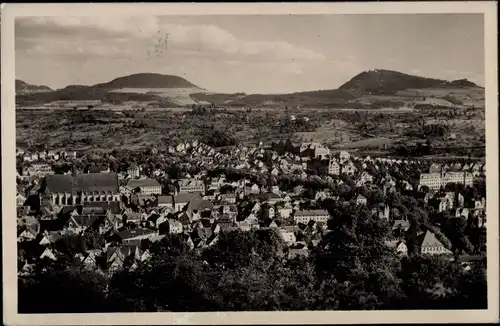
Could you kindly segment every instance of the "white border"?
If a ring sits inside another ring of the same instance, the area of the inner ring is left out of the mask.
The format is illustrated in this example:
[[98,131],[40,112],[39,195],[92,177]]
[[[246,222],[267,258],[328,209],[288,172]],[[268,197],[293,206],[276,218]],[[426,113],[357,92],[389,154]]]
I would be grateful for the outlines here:
[[[496,2],[440,2],[400,2],[344,3],[239,3],[223,4],[219,3],[205,4],[138,4],[2,4],[1,11],[2,68],[1,72],[2,100],[1,118],[2,150],[2,181],[3,276],[4,324],[9,325],[72,325],[85,324],[89,325],[162,324],[256,324],[279,323],[301,324],[334,323],[344,324],[353,323],[435,323],[494,322],[498,321],[498,275],[498,158],[497,31]],[[15,16],[95,15],[105,13],[116,15],[156,15],[161,12],[170,15],[221,15],[236,14],[241,15],[262,14],[319,14],[430,13],[485,13],[485,77],[486,99],[486,148],[488,233],[487,237],[488,273],[488,310],[461,311],[457,310],[427,311],[364,311],[348,312],[344,311],[292,312],[176,313],[126,313],[104,314],[47,314],[25,315],[17,314],[16,233],[15,204],[15,105],[14,20]]]

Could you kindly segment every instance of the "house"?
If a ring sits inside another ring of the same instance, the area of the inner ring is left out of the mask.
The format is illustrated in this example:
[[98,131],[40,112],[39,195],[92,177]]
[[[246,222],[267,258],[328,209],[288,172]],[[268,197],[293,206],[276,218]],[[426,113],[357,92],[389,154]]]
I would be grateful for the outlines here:
[[252,227],[253,226],[246,221],[239,221],[241,222],[236,222],[236,224],[239,230],[244,231],[250,231]]
[[367,203],[367,198],[360,194],[356,197],[356,204],[359,205],[366,205]]
[[192,218],[195,218],[194,214],[204,215],[208,213],[208,215],[210,215],[212,210],[213,210],[214,206],[210,201],[202,199],[203,198],[192,198],[185,207],[186,210],[194,213]]
[[281,194],[281,192],[279,188],[279,186],[275,185],[276,186],[271,186],[271,192],[279,195]]
[[41,163],[43,164],[33,164],[27,167],[22,171],[23,176],[30,176],[43,177],[47,175],[51,175],[55,174],[52,168],[49,164],[45,164]]
[[348,163],[342,166],[341,169],[341,173],[348,175],[353,175],[355,174],[357,169],[356,168],[352,162],[348,162]]
[[464,207],[465,201],[464,196],[462,194],[458,193],[456,197],[456,201],[457,207],[462,208]]
[[433,206],[437,206],[439,212],[447,211],[452,209],[453,207],[453,201],[450,197],[444,196],[443,197],[439,197],[432,201]]
[[246,188],[246,191],[247,193],[256,194],[260,193],[260,187],[256,184],[254,184],[250,187]]
[[264,206],[262,210],[262,214],[261,218],[265,218],[272,219],[275,217],[275,208],[272,206]]
[[339,175],[340,173],[340,164],[333,158],[331,158],[329,162],[328,173],[332,175]]
[[350,154],[346,151],[341,151],[339,154],[339,158],[341,162],[344,162],[349,160],[350,158]]
[[296,238],[295,234],[296,228],[291,228],[281,227],[283,228],[279,228],[278,231],[283,240],[286,244],[290,245],[296,242]]
[[410,223],[406,220],[395,220],[393,224],[392,229],[395,230],[399,229],[405,232],[410,228]]
[[249,214],[244,220],[251,228],[258,228],[259,226],[259,221],[257,217],[253,214]]
[[398,255],[403,256],[407,256],[408,252],[408,249],[404,241],[399,240],[396,240],[392,241],[386,241],[386,245],[390,248],[395,250]]
[[21,207],[24,206],[25,202],[26,202],[27,198],[21,194],[17,194],[16,199],[16,205],[17,207]]
[[122,213],[123,220],[127,225],[128,223],[139,224],[142,220],[142,214],[138,212],[128,211],[126,211]]
[[159,225],[158,229],[160,234],[167,234],[165,233],[172,234],[179,234],[183,232],[183,224],[179,221],[171,218],[166,220],[166,221]]
[[90,227],[97,223],[99,220],[104,218],[103,216],[95,215],[94,214],[82,215],[72,214],[68,220],[65,225],[64,230],[74,233],[81,233],[85,231]]
[[145,178],[143,179],[130,179],[125,186],[133,192],[137,189],[141,194],[148,195],[161,195],[162,191],[162,187],[156,179]]
[[317,191],[315,195],[314,200],[318,201],[323,200],[324,200],[329,197],[328,196],[326,192],[322,190],[318,191]]
[[131,164],[127,170],[127,173],[130,178],[134,179],[139,177],[140,175],[140,168],[135,164]]
[[153,230],[145,228],[139,228],[137,229],[125,230],[118,233],[117,232],[118,239],[120,239],[122,243],[122,245],[127,246],[125,245],[140,244],[141,240],[147,239],[157,234],[155,230]]
[[181,179],[177,181],[178,185],[178,188],[179,194],[191,194],[195,193],[202,194],[205,192],[205,185],[203,181],[202,180],[194,179]]
[[174,211],[177,212],[182,211],[187,205],[190,202],[197,199],[201,199],[201,197],[197,195],[193,194],[185,193],[179,193],[179,194],[173,197],[174,207]]
[[293,259],[299,257],[308,257],[309,255],[309,251],[307,247],[305,246],[301,248],[289,248],[288,250],[288,254],[287,258],[289,259]]
[[294,213],[293,216],[295,223],[301,223],[306,224],[310,221],[312,220],[316,222],[319,222],[326,223],[330,217],[329,213],[325,210],[299,210]]
[[457,218],[461,218],[468,219],[469,215],[469,209],[467,208],[456,208],[454,213],[453,215]]
[[389,220],[390,210],[389,206],[384,204],[385,203],[381,203],[372,208],[372,214],[377,216],[380,219],[384,219],[388,221]]
[[42,253],[39,258],[42,259],[47,258],[51,260],[57,260],[57,259],[53,251],[48,247],[46,247],[44,251]]
[[156,203],[157,207],[163,207],[174,208],[174,197],[171,195],[164,195],[162,196],[158,196],[156,200]]
[[46,247],[56,243],[58,239],[59,239],[63,236],[62,235],[60,231],[44,231],[44,234],[43,232],[42,237],[39,242],[40,245]]
[[441,173],[442,169],[442,166],[440,164],[436,163],[432,163],[429,168],[428,173],[431,174],[437,173]]
[[286,205],[283,207],[278,208],[278,213],[280,217],[285,219],[290,217],[290,216],[292,212],[292,206],[290,205]]
[[373,181],[373,176],[368,173],[368,172],[365,171],[362,173],[360,178],[363,183],[372,183]]
[[235,204],[236,202],[236,195],[234,194],[222,194],[221,193],[220,198],[221,203],[230,204]]
[[17,241],[19,242],[30,241],[35,240],[38,234],[37,230],[34,228],[30,226],[22,226],[18,228],[18,236]]
[[279,201],[281,200],[281,197],[277,194],[270,192],[266,193],[265,192],[264,197],[265,201],[270,205],[274,205]]
[[439,255],[442,254],[451,254],[451,251],[444,247],[444,245],[437,239],[433,233],[428,230],[426,232],[419,235],[418,239],[420,251],[421,254]]
[[90,269],[96,269],[98,265],[97,264],[98,257],[101,253],[101,250],[90,250],[86,252],[82,260],[83,265],[87,268]]

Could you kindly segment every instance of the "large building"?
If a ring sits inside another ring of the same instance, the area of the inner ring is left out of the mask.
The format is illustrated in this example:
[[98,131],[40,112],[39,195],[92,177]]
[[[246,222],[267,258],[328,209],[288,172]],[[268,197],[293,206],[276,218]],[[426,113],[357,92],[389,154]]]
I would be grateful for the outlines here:
[[54,172],[52,168],[49,164],[45,164],[41,163],[43,164],[32,164],[32,165],[25,168],[24,168],[22,172],[23,176],[32,176],[43,177],[47,175],[51,175],[55,173]]
[[141,194],[150,195],[161,195],[162,191],[162,188],[158,181],[154,179],[148,178],[144,178],[146,179],[132,179],[127,182],[126,187],[133,192],[135,189],[139,189]]
[[321,222],[326,223],[330,217],[328,211],[324,210],[300,210],[296,212],[295,212],[293,217],[295,222],[297,223],[301,223],[306,224],[310,221]]
[[179,193],[205,193],[205,185],[203,181],[202,180],[194,179],[180,179],[178,183],[179,187]]
[[331,153],[329,148],[326,147],[319,143],[303,143],[300,147],[299,151],[300,151],[302,157],[306,156],[316,158],[324,159],[328,157]]
[[70,205],[81,204],[91,202],[105,202],[120,201],[120,196],[118,178],[116,173],[91,173],[87,174],[65,175],[47,175],[41,188],[41,196],[46,199],[50,200],[55,205]]
[[469,172],[452,172],[451,171],[438,173],[434,172],[430,173],[421,173],[419,183],[422,187],[424,185],[432,189],[439,189],[445,186],[449,183],[457,183],[464,184],[465,186],[473,184],[473,174]]

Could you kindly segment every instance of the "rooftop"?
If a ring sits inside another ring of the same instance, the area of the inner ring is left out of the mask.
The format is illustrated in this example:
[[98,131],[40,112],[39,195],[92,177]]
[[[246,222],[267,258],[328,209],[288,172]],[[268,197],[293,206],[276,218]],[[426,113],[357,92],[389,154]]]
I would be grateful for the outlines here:
[[148,178],[144,179],[132,179],[127,182],[127,187],[133,189],[143,187],[160,187],[160,185],[158,181],[155,179]]
[[54,175],[48,175],[45,180],[46,188],[49,192],[56,193],[68,193],[81,191],[88,192],[118,192],[119,190],[118,178],[116,173],[87,173],[89,174],[63,175],[58,174]]
[[295,213],[295,216],[314,216],[325,215],[329,215],[328,211],[324,210],[300,210]]

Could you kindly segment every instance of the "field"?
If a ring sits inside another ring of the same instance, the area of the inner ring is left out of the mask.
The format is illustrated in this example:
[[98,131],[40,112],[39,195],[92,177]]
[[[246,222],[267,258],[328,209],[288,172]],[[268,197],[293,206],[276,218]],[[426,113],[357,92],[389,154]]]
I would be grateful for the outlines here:
[[189,95],[196,92],[203,92],[199,89],[195,88],[124,88],[112,90],[112,92],[121,93],[129,93],[150,94],[157,95],[166,99],[181,106],[188,106],[194,104],[210,104],[209,102],[203,101],[196,101]]
[[[105,108],[83,109],[67,109],[68,105],[53,109],[30,109],[18,108],[16,113],[17,143],[21,147],[60,149],[83,151],[110,151],[115,148],[120,148],[133,150],[151,146],[161,149],[165,149],[182,141],[195,140],[206,141],[214,130],[218,130],[237,142],[243,144],[255,144],[261,141],[269,145],[274,141],[291,139],[294,143],[309,142],[319,142],[329,146],[334,150],[347,149],[364,153],[391,153],[394,147],[401,145],[409,146],[425,142],[430,136],[436,148],[471,148],[484,146],[484,109],[419,110],[409,109],[356,110],[352,109],[256,109],[249,111],[242,108],[236,109],[215,109],[203,114],[194,114],[189,108],[152,108],[138,109],[145,104],[131,102],[124,105],[110,105]],[[423,132],[424,125],[445,125],[447,129],[446,134],[426,136]],[[447,151],[450,156],[454,152]]]

